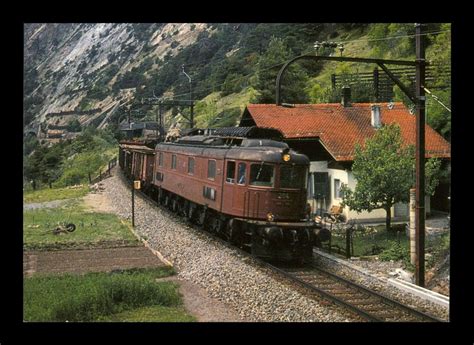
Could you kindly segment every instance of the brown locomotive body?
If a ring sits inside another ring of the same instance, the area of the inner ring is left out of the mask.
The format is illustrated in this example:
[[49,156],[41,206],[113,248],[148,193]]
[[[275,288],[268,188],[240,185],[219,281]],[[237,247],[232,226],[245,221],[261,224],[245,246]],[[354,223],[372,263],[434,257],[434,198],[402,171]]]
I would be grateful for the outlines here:
[[144,145],[121,143],[119,163],[129,177],[142,180],[146,190],[163,205],[232,242],[249,249],[256,256],[273,259],[290,260],[308,260],[312,255],[312,246],[327,238],[328,233],[321,230],[315,223],[306,219],[307,176],[309,168],[309,159],[305,156],[289,149],[287,144],[269,139],[263,139],[196,135],[181,138],[171,143],[162,142],[157,144],[154,150]]

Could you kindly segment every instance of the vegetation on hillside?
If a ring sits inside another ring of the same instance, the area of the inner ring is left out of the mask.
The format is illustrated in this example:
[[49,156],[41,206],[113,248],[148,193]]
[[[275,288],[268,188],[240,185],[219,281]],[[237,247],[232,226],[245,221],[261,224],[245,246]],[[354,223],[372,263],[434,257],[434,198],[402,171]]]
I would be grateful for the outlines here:
[[[136,41],[132,44],[124,44],[120,53],[110,53],[108,57],[109,63],[92,73],[85,73],[87,94],[81,101],[81,107],[86,108],[110,95],[117,96],[120,89],[135,88],[135,107],[147,113],[156,114],[157,108],[139,104],[141,99],[155,95],[159,97],[170,91],[178,99],[187,99],[189,95],[189,81],[182,72],[182,66],[192,78],[193,98],[200,101],[210,94],[218,92],[221,97],[240,93],[251,86],[257,91],[252,101],[269,103],[274,101],[276,75],[283,63],[298,55],[314,52],[314,42],[327,40],[344,43],[344,56],[358,56],[388,58],[413,59],[415,55],[414,25],[410,23],[378,23],[374,24],[356,23],[323,24],[319,23],[225,23],[209,24],[209,31],[201,31],[195,42],[188,46],[180,46],[173,56],[168,54],[163,58],[156,58],[150,43],[160,25],[142,23],[129,25],[128,30]],[[321,102],[339,102],[339,90],[332,90],[330,83],[330,74],[335,73],[344,75],[371,70],[373,66],[360,64],[319,62],[299,60],[285,74],[282,86],[282,101],[290,103]],[[435,33],[427,36],[427,58],[437,64],[449,65],[450,58],[450,24],[428,24],[424,30]],[[35,116],[35,106],[43,101],[40,92],[29,95],[38,85],[38,73],[35,69],[25,70],[25,90],[28,95],[25,100],[25,125]],[[428,104],[428,122],[445,137],[449,138],[450,128],[450,117],[440,105],[432,100]],[[352,85],[354,101],[373,101],[373,89],[359,82],[356,77],[346,81]],[[447,88],[436,95],[450,106],[450,82],[436,78],[439,84],[447,84]],[[131,70],[122,71],[122,67],[132,53],[139,51]],[[317,52],[324,55],[339,54],[338,49],[326,48]],[[164,34],[164,39],[173,41],[174,33]],[[183,113],[188,110],[173,111],[173,115]],[[137,44],[144,44],[144,48],[138,51]],[[397,93],[396,100],[403,99]],[[90,54],[99,49],[95,47]]]
[[24,179],[27,187],[31,187],[30,181],[35,181],[36,187],[45,186],[51,183],[56,187],[63,187],[88,182],[89,174],[93,177],[97,176],[101,169],[104,171],[109,160],[116,156],[117,147],[116,149],[117,141],[110,130],[99,130],[89,127],[73,140],[67,140],[56,143],[50,146],[40,145],[34,137],[27,139],[24,143]]

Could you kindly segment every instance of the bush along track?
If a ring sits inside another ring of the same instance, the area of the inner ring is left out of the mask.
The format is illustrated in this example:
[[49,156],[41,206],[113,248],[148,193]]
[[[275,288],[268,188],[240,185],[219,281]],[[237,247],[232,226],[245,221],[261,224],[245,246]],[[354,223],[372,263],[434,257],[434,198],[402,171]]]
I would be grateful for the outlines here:
[[120,271],[113,271],[109,273],[90,273],[82,276],[78,275],[45,276],[26,278],[24,282],[24,321],[55,321],[59,322],[70,321],[125,321],[138,319],[142,321],[157,321],[152,319],[161,318],[168,321],[191,321],[195,319],[185,313],[183,307],[177,284],[168,281],[160,282],[154,281],[158,278],[174,274],[173,268],[168,267],[155,269],[136,269]]

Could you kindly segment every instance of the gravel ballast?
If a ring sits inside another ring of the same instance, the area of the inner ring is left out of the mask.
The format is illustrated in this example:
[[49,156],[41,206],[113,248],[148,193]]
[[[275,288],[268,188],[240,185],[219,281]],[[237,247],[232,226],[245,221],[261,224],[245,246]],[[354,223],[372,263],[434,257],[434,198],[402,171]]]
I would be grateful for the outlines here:
[[[419,297],[390,285],[384,281],[385,278],[375,276],[377,275],[370,276],[323,256],[315,254],[315,262],[317,262],[319,266],[344,277],[359,284],[378,292],[386,296],[394,299],[408,306],[444,320],[449,320],[449,308],[444,307],[425,299]],[[364,262],[359,262],[356,264],[360,264]],[[353,261],[351,264],[354,265]]]
[[[243,255],[208,236],[200,230],[187,225],[184,221],[152,204],[136,194],[135,201],[135,231],[174,265],[180,279],[189,280],[205,289],[209,296],[223,302],[236,312],[243,321],[339,322],[360,321],[356,317],[339,307],[328,303],[319,304],[320,300],[309,298],[298,292],[290,285],[283,282],[267,270],[254,263],[252,258]],[[115,169],[113,177],[102,181],[105,188],[104,193],[112,201],[115,213],[124,218],[131,219],[131,192],[125,185],[125,181],[119,169]]]

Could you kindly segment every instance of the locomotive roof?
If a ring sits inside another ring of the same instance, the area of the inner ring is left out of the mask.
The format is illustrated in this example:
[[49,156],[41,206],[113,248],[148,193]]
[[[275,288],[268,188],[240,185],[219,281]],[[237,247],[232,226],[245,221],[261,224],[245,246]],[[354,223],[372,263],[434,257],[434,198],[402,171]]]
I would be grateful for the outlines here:
[[[243,139],[239,146],[237,145],[231,146],[219,141],[216,142],[214,139],[223,139],[207,136],[202,138],[202,143],[198,139],[192,144],[185,140],[184,142],[164,143],[157,144],[156,149],[161,151],[181,153],[196,156],[202,156],[219,159],[229,159],[261,161],[278,163],[282,163],[282,154],[287,151],[291,157],[290,163],[301,164],[309,164],[309,160],[307,156],[290,149],[286,143],[279,142],[267,139]],[[214,145],[209,143],[214,141]],[[203,143],[208,140],[207,144]]]

